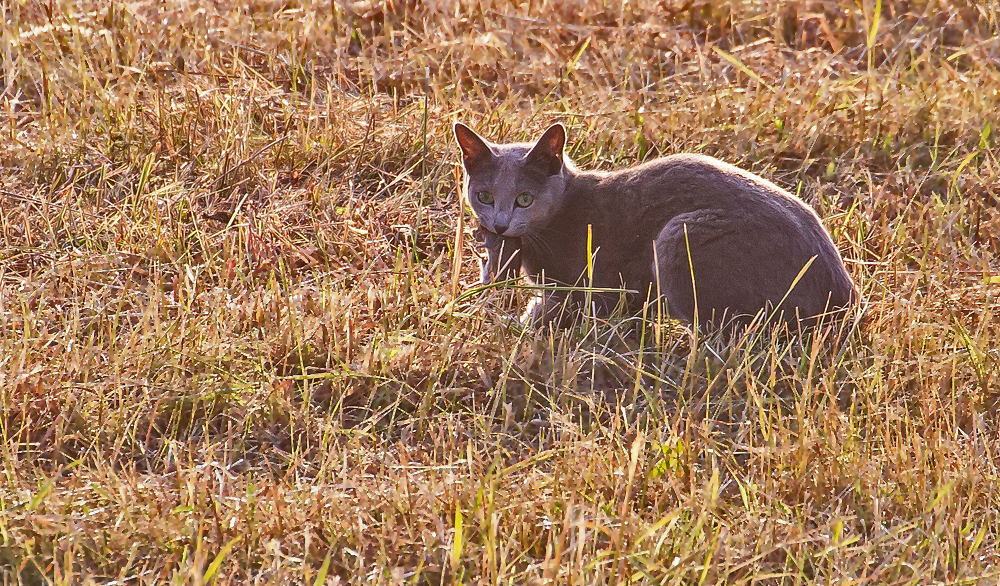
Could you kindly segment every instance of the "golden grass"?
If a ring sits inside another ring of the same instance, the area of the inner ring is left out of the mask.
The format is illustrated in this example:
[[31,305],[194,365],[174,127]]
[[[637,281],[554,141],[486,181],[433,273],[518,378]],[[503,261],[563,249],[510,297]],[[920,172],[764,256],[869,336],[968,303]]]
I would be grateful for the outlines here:
[[[996,138],[1000,105],[1000,7],[962,0],[835,2],[687,1],[476,3],[445,2],[171,1],[28,0],[3,3],[0,63],[0,576],[4,583],[426,583],[965,583],[997,580],[1000,499],[997,464],[1000,381],[1000,221]],[[736,348],[698,339],[673,323],[649,323],[644,344],[620,340],[614,323],[554,336],[508,326],[527,294],[471,289],[478,273],[466,236],[457,289],[452,286],[459,204],[451,123],[464,120],[496,140],[527,140],[556,119],[569,125],[572,156],[584,167],[611,168],[678,151],[702,151],[744,166],[792,189],[822,213],[866,298],[866,324],[842,341],[751,339]]]

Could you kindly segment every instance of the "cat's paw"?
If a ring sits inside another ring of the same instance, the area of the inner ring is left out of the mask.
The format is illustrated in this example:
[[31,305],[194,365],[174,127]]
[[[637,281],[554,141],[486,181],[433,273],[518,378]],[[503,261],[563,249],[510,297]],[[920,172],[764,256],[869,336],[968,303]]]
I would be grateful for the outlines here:
[[480,278],[479,285],[487,285],[493,282],[492,274],[493,272],[489,257],[483,257],[479,257],[480,269]]
[[526,327],[536,327],[540,328],[551,327],[563,327],[573,321],[573,311],[568,306],[568,296],[561,292],[547,292],[536,295],[530,300],[526,309],[521,318],[521,324]]

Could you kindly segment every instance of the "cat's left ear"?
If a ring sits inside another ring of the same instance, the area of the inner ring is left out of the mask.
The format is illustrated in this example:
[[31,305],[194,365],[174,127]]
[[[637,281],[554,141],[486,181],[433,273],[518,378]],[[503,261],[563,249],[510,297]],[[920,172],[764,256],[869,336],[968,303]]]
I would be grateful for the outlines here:
[[529,153],[526,160],[527,164],[532,165],[550,175],[556,175],[562,170],[564,162],[564,150],[566,139],[566,130],[560,123],[556,123],[546,130]]
[[454,124],[454,131],[456,139],[462,151],[464,166],[468,169],[472,169],[493,159],[493,153],[486,141],[479,136],[475,131],[461,123]]

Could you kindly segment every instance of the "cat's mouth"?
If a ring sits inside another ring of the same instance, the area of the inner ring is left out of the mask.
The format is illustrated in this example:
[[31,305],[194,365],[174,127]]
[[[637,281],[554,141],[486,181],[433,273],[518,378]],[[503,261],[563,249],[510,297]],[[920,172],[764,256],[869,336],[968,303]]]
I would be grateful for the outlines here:
[[488,230],[494,234],[503,238],[521,238],[526,232],[525,228],[521,226],[513,227],[505,227],[501,230],[494,226]]

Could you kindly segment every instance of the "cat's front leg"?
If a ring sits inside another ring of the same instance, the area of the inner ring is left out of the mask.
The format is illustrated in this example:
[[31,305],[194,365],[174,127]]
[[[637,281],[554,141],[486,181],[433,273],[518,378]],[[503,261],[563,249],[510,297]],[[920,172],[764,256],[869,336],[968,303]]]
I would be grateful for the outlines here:
[[522,324],[526,326],[543,327],[551,326],[562,327],[568,324],[571,320],[571,309],[569,305],[569,297],[567,291],[554,291],[542,290],[529,301],[528,306],[521,319]]
[[485,258],[480,257],[481,279],[481,284],[488,284],[498,281],[504,281],[516,278],[520,274],[521,264],[521,242],[519,238],[506,238],[480,227],[473,233],[480,246],[485,249],[487,254]]

